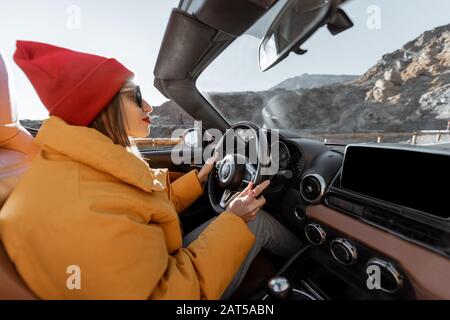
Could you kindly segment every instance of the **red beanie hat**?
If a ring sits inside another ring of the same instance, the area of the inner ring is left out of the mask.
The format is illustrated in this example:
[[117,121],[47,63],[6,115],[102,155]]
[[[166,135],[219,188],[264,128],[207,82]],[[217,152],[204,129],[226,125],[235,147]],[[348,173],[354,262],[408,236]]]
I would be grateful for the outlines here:
[[23,41],[17,41],[17,49],[14,55],[14,59],[30,80],[43,103],[49,111],[50,115],[59,117],[71,125],[88,126],[111,101],[121,88],[125,82],[135,75],[116,60],[94,55],[78,52],[42,43]]

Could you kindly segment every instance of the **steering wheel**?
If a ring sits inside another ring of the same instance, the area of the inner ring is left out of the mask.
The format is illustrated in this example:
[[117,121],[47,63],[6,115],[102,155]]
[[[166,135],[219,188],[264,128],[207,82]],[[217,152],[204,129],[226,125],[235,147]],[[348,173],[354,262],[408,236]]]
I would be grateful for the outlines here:
[[208,179],[208,195],[211,205],[217,214],[222,213],[233,199],[248,186],[251,181],[256,186],[267,176],[262,174],[263,168],[270,166],[268,151],[267,135],[256,125],[250,122],[239,122],[232,126],[218,142],[214,151],[219,154],[219,158]]

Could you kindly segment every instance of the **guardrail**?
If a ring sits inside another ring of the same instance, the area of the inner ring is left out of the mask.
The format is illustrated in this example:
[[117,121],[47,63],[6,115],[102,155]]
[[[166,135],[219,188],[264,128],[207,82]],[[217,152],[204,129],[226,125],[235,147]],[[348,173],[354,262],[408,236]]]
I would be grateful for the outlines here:
[[433,144],[437,144],[441,143],[446,142],[450,143],[450,130],[424,130],[419,132],[414,132],[411,139],[411,144],[416,145],[421,136],[422,137],[427,137],[434,138],[434,143],[430,143]]
[[445,143],[450,143],[450,130],[421,130],[423,131],[403,132],[387,132],[379,133],[381,132],[365,133],[312,133],[306,136],[307,138],[320,139],[327,143],[345,143],[350,141],[355,142],[374,142],[378,143],[391,142],[398,142],[416,145],[425,145]]
[[133,139],[133,140],[137,147],[141,148],[156,147],[172,147],[182,142],[182,138],[178,138],[137,138]]

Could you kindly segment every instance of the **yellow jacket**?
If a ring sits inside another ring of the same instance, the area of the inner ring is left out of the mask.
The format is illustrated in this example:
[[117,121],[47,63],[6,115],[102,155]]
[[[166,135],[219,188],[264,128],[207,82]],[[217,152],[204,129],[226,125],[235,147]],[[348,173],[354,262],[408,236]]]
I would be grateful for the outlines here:
[[55,116],[44,122],[36,141],[42,149],[0,212],[0,234],[7,251],[24,280],[37,296],[46,299],[158,299],[218,299],[231,281],[254,242],[254,237],[243,220],[231,213],[224,212],[187,248],[182,248],[182,236],[178,214],[193,203],[203,192],[194,170],[170,184],[167,169],[153,170],[143,161],[121,146],[114,145],[110,139],[91,128],[71,126]]

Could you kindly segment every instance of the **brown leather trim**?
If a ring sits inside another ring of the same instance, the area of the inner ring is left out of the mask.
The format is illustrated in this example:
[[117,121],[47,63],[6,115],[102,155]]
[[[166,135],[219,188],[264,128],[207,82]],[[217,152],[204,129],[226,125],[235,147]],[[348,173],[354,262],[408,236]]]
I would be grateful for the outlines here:
[[0,300],[36,300],[36,297],[27,286],[17,272],[12,262],[9,258],[0,240]]
[[307,208],[307,216],[342,233],[371,248],[380,252],[398,262],[409,279],[416,293],[417,299],[450,299],[450,260],[424,248],[413,244],[381,230],[357,220],[349,216],[321,205],[316,206],[311,206]]

